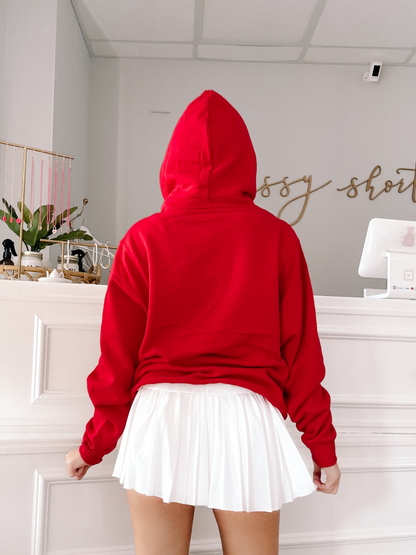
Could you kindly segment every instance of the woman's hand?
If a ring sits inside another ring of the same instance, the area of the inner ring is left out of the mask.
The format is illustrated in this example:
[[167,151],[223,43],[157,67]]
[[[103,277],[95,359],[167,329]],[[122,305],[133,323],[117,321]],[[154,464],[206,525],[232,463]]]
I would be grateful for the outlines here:
[[[313,482],[317,487],[317,491],[324,493],[332,494],[336,494],[338,491],[341,474],[338,464],[333,465],[335,466],[321,468],[314,461]],[[325,482],[322,482],[322,469],[325,473],[327,478]]]
[[79,448],[78,448],[71,451],[66,455],[65,460],[66,468],[67,472],[70,477],[76,477],[77,480],[81,480],[84,476],[90,467],[80,456]]

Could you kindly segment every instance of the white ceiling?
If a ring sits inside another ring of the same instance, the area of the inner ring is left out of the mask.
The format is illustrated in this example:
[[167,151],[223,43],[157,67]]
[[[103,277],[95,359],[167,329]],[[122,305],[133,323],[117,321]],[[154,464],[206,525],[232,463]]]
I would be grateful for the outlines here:
[[368,64],[372,61],[380,61],[387,65],[416,66],[416,0],[71,0],[91,56],[96,57],[209,60],[290,63]]

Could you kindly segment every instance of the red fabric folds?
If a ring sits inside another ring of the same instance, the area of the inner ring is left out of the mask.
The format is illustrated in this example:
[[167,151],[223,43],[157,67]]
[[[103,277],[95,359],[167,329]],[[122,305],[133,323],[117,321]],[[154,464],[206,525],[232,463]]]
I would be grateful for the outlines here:
[[152,383],[200,383],[221,382],[242,386],[262,395],[295,422],[316,463],[322,467],[332,466],[336,461],[329,395],[321,385],[325,370],[317,329],[313,296],[306,264],[299,241],[290,226],[254,204],[256,188],[256,158],[247,129],[240,115],[224,98],[212,91],[206,91],[188,107],[175,128],[160,173],[161,189],[165,200],[161,212],[137,222],[121,242],[111,274],[103,312],[100,361],[88,379],[88,390],[95,408],[94,417],[88,422],[80,454],[88,464],[96,464],[113,449],[123,431],[132,399],[140,385]]

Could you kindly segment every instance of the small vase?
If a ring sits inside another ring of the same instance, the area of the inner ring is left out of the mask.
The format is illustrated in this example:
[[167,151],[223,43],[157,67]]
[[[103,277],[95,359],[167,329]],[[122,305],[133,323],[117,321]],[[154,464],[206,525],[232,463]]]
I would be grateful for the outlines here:
[[[69,258],[69,264],[68,261],[68,256],[64,254],[64,269],[67,270],[74,271],[78,271],[78,258],[79,257],[70,255]],[[61,255],[58,255],[57,260],[57,270],[62,272],[62,268]]]
[[[39,252],[27,251],[23,251],[21,259],[21,266],[39,268],[43,268],[42,260],[43,258],[43,254]],[[44,275],[37,272],[27,272],[35,281],[40,275]],[[23,281],[30,281],[29,277],[23,274],[22,274],[20,279]]]

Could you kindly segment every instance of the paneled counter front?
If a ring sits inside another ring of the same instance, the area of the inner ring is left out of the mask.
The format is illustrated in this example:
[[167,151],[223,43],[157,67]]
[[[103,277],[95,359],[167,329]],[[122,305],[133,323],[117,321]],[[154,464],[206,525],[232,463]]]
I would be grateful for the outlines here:
[[[96,365],[99,355],[99,332],[105,286],[48,284],[0,281],[0,551],[7,555],[134,555],[133,542],[125,494],[118,482],[111,477],[116,453],[108,456],[80,482],[70,480],[65,473],[64,454],[79,444],[85,424],[93,412],[86,390],[85,378]],[[416,361],[416,301],[327,297],[315,297],[319,330],[327,368],[326,387],[331,392],[334,420],[338,432],[337,449],[343,477],[339,495],[329,496],[315,493],[308,497],[296,500],[282,509],[281,552],[293,555],[408,555],[416,553]],[[209,509],[197,507],[190,553],[210,555],[222,553],[214,519]],[[289,428],[308,466],[312,468],[309,453],[301,444],[297,430],[289,422]]]

